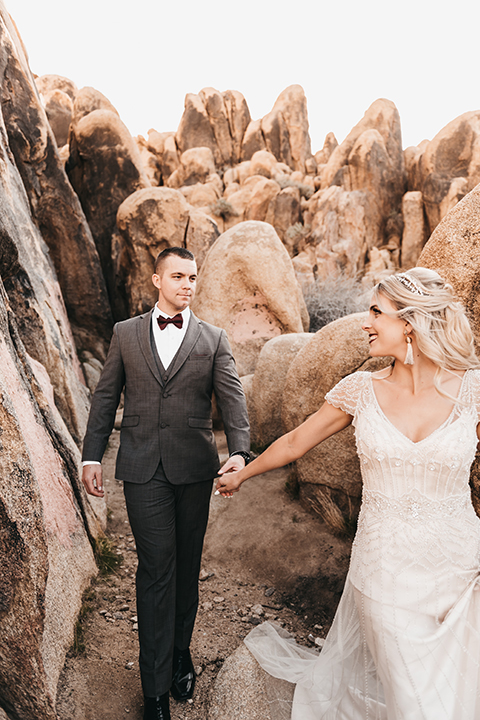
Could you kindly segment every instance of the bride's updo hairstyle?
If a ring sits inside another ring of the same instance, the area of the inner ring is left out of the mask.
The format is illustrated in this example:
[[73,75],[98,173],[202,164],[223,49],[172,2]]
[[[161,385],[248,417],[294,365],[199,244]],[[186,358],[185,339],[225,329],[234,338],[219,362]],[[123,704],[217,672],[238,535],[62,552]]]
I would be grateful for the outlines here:
[[475,353],[472,331],[463,306],[455,297],[452,286],[444,281],[436,271],[420,267],[416,267],[404,273],[398,273],[384,278],[373,288],[373,294],[377,299],[379,295],[388,298],[397,309],[396,316],[411,324],[419,350],[439,368],[452,371],[461,371],[471,368],[480,368],[480,362]]

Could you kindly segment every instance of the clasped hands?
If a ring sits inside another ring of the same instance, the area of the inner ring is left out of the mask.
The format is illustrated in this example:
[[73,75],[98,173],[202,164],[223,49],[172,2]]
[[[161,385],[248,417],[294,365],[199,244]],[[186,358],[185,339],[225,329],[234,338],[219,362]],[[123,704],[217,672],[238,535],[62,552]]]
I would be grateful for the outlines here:
[[218,475],[215,494],[220,494],[223,498],[228,498],[232,497],[234,492],[238,492],[240,488],[241,482],[239,478],[239,473],[245,466],[245,461],[243,457],[239,455],[232,455],[218,472]]

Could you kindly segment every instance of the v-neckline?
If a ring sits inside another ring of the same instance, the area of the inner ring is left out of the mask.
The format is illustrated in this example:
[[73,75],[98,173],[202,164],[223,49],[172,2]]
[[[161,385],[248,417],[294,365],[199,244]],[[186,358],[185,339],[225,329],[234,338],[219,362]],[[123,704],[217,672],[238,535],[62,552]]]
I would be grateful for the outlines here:
[[463,393],[463,389],[465,380],[468,370],[466,370],[461,380],[460,388],[455,402],[450,413],[443,423],[425,437],[418,441],[414,441],[397,428],[395,424],[390,420],[383,410],[379,402],[374,389],[372,373],[369,373],[370,377],[370,387],[373,397],[375,405],[380,414],[393,429],[402,437],[414,446],[418,446],[430,438],[445,427],[446,425],[450,423],[455,412],[459,400]]

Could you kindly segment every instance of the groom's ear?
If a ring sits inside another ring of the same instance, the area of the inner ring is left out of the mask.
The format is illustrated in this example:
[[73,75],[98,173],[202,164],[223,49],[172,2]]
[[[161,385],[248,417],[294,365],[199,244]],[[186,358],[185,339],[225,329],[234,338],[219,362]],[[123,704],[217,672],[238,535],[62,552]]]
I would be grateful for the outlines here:
[[152,282],[155,287],[160,290],[161,288],[161,279],[159,275],[155,273],[152,276]]

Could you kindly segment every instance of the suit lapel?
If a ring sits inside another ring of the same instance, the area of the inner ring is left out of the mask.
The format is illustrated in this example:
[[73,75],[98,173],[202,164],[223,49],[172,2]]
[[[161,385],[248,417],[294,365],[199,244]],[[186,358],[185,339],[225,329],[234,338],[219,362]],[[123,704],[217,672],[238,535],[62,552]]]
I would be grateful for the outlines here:
[[181,368],[185,362],[197,341],[202,331],[201,321],[191,312],[190,320],[188,326],[184,339],[175,357],[172,362],[171,370],[167,371],[169,376],[170,381]]
[[151,311],[141,317],[142,322],[139,323],[137,327],[137,335],[140,349],[150,370],[158,382],[163,386],[164,384],[159,368],[154,356],[151,343],[151,321],[153,309]]

